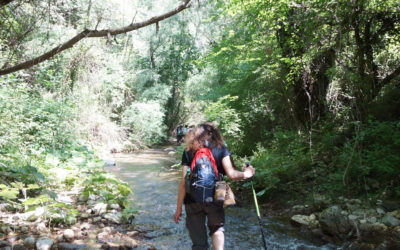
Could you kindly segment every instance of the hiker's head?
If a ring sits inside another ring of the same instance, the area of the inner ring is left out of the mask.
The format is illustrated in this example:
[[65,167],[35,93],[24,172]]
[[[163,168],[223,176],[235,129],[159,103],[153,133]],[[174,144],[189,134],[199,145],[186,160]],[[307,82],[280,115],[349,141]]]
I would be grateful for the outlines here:
[[201,124],[194,130],[194,134],[192,142],[190,146],[188,147],[192,150],[195,151],[205,146],[206,146],[206,141],[215,145],[219,147],[223,147],[224,143],[223,139],[220,133],[214,124],[210,122],[206,122],[206,123]]
[[185,148],[186,151],[190,151],[193,145],[194,138],[194,134],[195,134],[194,130],[190,130],[185,134],[184,138]]

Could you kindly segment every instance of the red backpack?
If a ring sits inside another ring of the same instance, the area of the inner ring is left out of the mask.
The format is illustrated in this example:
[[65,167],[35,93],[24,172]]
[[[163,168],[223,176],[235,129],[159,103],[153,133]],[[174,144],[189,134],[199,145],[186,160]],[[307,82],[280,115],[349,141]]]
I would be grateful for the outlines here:
[[209,148],[203,147],[196,152],[191,164],[190,184],[189,193],[196,202],[213,202],[214,198],[215,188],[215,183],[218,179],[218,170],[216,162],[214,156]]

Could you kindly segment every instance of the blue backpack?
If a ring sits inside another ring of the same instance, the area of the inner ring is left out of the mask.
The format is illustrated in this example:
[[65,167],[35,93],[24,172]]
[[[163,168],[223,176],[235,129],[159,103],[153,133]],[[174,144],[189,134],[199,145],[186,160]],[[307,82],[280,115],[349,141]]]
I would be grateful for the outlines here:
[[218,179],[218,171],[217,167],[216,162],[209,148],[199,148],[196,153],[192,161],[190,171],[191,169],[191,173],[189,179],[190,186],[188,192],[196,202],[205,203],[214,202],[215,184]]

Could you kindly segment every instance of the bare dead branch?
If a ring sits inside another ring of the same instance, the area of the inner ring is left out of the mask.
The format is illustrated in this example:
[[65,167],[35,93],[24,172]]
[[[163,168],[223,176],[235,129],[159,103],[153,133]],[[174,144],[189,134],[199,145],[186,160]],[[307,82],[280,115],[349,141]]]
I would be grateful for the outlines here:
[[115,29],[97,30],[90,30],[86,29],[72,38],[66,42],[57,46],[49,51],[37,57],[22,63],[16,65],[11,67],[0,70],[0,75],[4,75],[12,73],[20,70],[29,68],[51,58],[57,54],[63,51],[72,47],[81,40],[85,38],[94,37],[106,37],[109,35],[116,35],[126,33],[135,30],[157,23],[170,17],[190,7],[189,2],[191,0],[184,0],[179,6],[172,10],[163,14],[153,17],[147,20],[141,22],[133,23],[127,26]]

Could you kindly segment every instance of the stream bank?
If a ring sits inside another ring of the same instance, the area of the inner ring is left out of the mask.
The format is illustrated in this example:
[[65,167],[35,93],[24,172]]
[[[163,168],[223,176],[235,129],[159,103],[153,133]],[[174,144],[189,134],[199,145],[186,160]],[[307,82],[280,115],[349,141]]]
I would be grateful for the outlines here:
[[[118,154],[114,155],[117,166],[108,168],[108,170],[122,180],[129,184],[134,191],[134,205],[138,211],[133,222],[136,230],[146,232],[142,243],[152,246],[157,249],[191,249],[191,242],[183,222],[177,225],[173,222],[180,171],[170,167],[175,163],[174,152],[166,147],[150,149],[130,154]],[[226,249],[262,249],[262,241],[256,212],[251,203],[239,201],[238,206],[226,208]],[[300,231],[287,220],[270,216],[263,216],[262,223],[267,243],[269,249],[339,249],[337,245],[316,240],[310,233]]]

